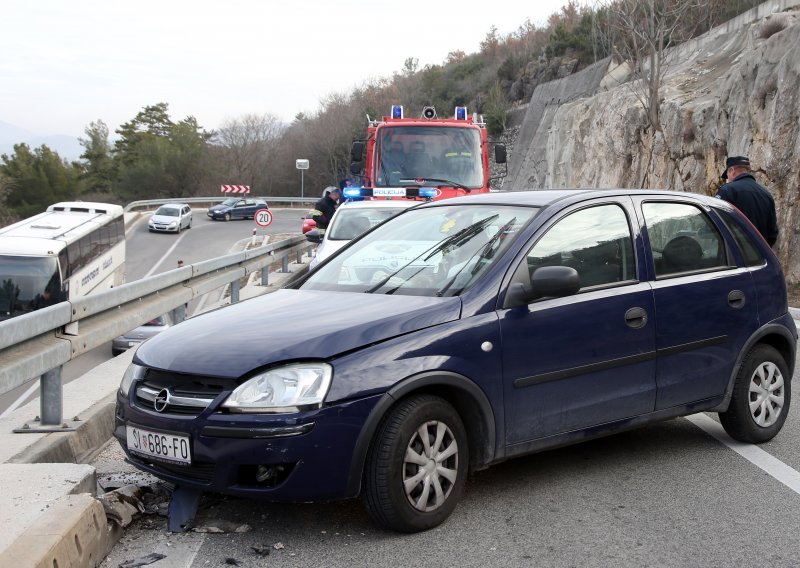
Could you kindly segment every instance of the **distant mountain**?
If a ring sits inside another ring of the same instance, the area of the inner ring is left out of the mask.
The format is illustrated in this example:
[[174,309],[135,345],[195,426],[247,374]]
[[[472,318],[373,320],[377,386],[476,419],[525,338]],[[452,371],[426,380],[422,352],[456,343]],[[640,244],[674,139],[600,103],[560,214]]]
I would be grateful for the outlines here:
[[66,135],[50,135],[42,136],[18,127],[12,124],[0,121],[0,154],[12,154],[14,145],[21,143],[27,143],[32,149],[44,145],[59,154],[59,156],[70,161],[78,160],[84,149],[80,144],[77,137]]

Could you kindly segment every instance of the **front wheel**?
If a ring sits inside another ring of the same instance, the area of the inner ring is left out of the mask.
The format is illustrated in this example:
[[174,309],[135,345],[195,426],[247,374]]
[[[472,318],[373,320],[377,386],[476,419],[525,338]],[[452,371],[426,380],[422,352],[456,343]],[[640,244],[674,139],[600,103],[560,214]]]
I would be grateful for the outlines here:
[[728,434],[735,439],[743,442],[756,443],[766,442],[774,437],[781,429],[786,419],[789,409],[791,395],[790,382],[791,377],[784,359],[776,349],[768,345],[761,344],[754,347],[745,357],[735,379],[733,394],[727,411],[719,414],[720,422]]
[[226,222],[231,220],[231,214],[229,213],[225,213],[224,218],[224,219]]
[[415,532],[432,528],[440,524],[452,513],[463,490],[468,461],[468,444],[465,428],[459,415],[451,405],[439,397],[428,395],[417,395],[401,401],[380,424],[368,456],[365,471],[365,503],[372,518],[381,526],[403,532]]

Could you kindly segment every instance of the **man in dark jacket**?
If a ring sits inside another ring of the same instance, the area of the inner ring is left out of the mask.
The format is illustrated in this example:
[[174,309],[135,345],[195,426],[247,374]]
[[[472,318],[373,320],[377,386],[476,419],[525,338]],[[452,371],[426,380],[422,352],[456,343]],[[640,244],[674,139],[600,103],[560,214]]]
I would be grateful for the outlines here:
[[750,172],[750,162],[747,157],[739,156],[727,157],[725,170],[720,177],[729,181],[720,188],[716,196],[736,206],[752,223],[758,230],[770,246],[774,245],[778,236],[778,229],[774,199],[767,189],[757,183],[754,177]]
[[316,223],[316,227],[321,235],[324,234],[334,213],[341,194],[339,188],[332,186],[325,189],[325,195],[316,202],[314,210],[312,212],[312,218]]

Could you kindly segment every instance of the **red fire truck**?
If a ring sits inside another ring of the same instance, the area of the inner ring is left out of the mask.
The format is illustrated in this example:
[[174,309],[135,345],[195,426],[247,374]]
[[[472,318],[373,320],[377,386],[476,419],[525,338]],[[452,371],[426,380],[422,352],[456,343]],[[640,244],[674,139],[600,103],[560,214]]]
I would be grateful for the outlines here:
[[351,150],[351,173],[355,175],[362,187],[345,188],[345,198],[367,197],[380,198],[406,197],[410,198],[441,199],[474,193],[488,193],[490,184],[489,161],[490,146],[494,147],[495,163],[506,164],[506,145],[489,141],[485,125],[478,115],[469,115],[466,107],[456,107],[453,118],[438,118],[434,107],[425,107],[420,118],[405,118],[401,105],[394,105],[390,116],[384,116],[381,121],[369,119],[366,139],[354,141]]

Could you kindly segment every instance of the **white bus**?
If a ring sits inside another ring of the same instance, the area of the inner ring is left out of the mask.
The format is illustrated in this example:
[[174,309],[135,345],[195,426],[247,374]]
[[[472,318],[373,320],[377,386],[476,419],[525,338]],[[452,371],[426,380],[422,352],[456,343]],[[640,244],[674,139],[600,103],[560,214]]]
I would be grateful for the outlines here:
[[0,321],[62,301],[78,298],[92,292],[111,288],[125,282],[125,238],[123,208],[118,205],[90,202],[62,202],[49,206],[45,212],[0,229]]

